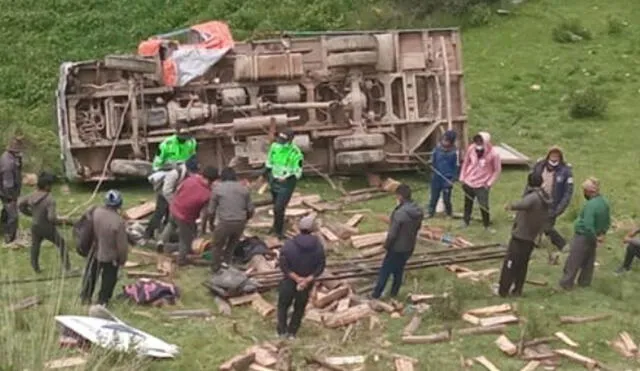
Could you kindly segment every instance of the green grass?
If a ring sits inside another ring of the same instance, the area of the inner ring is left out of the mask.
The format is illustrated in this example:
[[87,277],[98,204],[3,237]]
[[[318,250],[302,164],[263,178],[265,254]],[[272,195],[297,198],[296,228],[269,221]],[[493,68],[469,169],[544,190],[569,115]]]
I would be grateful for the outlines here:
[[[624,0],[599,1],[595,0],[530,0],[506,17],[493,18],[488,26],[466,30],[463,36],[466,87],[472,131],[489,129],[495,142],[505,142],[536,159],[552,144],[561,144],[573,166],[577,185],[589,174],[601,178],[603,191],[611,203],[614,219],[627,224],[622,230],[613,229],[598,252],[596,275],[592,288],[565,293],[554,292],[562,267],[547,266],[545,248],[536,250],[529,271],[529,278],[549,281],[549,287],[525,286],[525,297],[517,300],[519,311],[527,320],[527,330],[531,336],[547,336],[560,329],[558,315],[586,315],[605,312],[614,314],[609,321],[561,328],[580,345],[577,352],[596,358],[617,370],[637,368],[637,363],[624,360],[605,343],[625,329],[640,342],[640,305],[634,298],[640,287],[636,271],[619,279],[611,274],[620,262],[624,251],[621,238],[637,215],[636,196],[640,191],[637,131],[640,41],[640,5]],[[0,59],[0,124],[7,125],[4,135],[20,128],[33,142],[28,158],[31,168],[58,166],[57,139],[51,129],[52,101],[58,62],[132,50],[140,38],[205,19],[228,18],[238,38],[273,29],[303,29],[407,27],[433,25],[432,21],[406,16],[403,9],[385,1],[328,1],[238,2],[111,2],[102,4],[72,1],[57,2],[48,9],[36,2],[10,3],[4,0],[0,17],[3,35]],[[153,369],[211,369],[252,342],[232,331],[232,323],[236,321],[241,332],[263,341],[274,334],[274,319],[265,321],[249,309],[234,309],[231,319],[218,316],[212,323],[193,320],[172,323],[163,319],[161,311],[115,303],[114,312],[126,322],[183,348],[178,360],[141,365]],[[317,352],[333,355],[369,354],[379,348],[420,358],[419,370],[460,369],[460,357],[486,356],[502,370],[519,370],[525,362],[503,356],[493,343],[495,336],[468,337],[449,344],[423,345],[400,345],[400,331],[411,316],[393,320],[383,315],[383,328],[370,332],[366,323],[358,325],[354,338],[342,346],[342,331],[332,331],[305,323],[293,353],[299,366],[305,354]],[[55,313],[84,313],[76,301],[79,279],[63,282],[0,286],[0,304],[34,294],[46,295],[44,305],[15,315],[4,310],[0,318],[0,369],[39,369],[42,362],[66,353],[58,348],[52,317]],[[491,296],[488,285],[460,282],[442,268],[409,273],[403,292],[438,293],[447,288],[457,294],[464,309],[505,301]],[[488,236],[476,224],[465,234],[476,243],[508,240],[511,221],[502,206],[520,195],[525,177],[524,171],[506,170],[492,191],[491,202],[497,235]],[[575,120],[569,117],[569,98],[574,91],[594,87],[609,100],[604,118]],[[180,304],[186,308],[215,308],[212,300],[200,283],[206,276],[206,270],[193,268],[181,273],[177,283],[185,294]],[[554,43],[551,30],[567,16],[578,19],[592,34],[592,39],[570,44]],[[27,249],[14,251],[0,250],[2,279],[31,277]],[[443,321],[442,313],[427,315],[418,333],[424,334],[441,329],[444,325],[462,326],[461,321]],[[73,194],[59,196],[59,209],[66,211],[85,201],[91,190],[75,188]],[[571,224],[583,201],[578,188],[571,207],[559,222],[561,232],[570,238]],[[47,244],[41,257],[47,274],[52,274],[58,264],[56,251]],[[152,196],[142,187],[124,189],[129,206]],[[323,182],[312,180],[301,183],[301,191],[333,195]],[[374,211],[387,213],[394,204],[389,198],[365,204]],[[130,370],[130,358],[118,359],[111,356],[98,369],[110,364]],[[390,370],[392,365],[384,357],[380,362],[367,364],[367,370]],[[369,232],[385,227],[368,219],[361,229]],[[610,18],[629,25],[612,34]],[[428,222],[454,229],[458,222],[437,220]],[[454,191],[455,209],[462,209],[461,191]],[[508,331],[510,339],[517,340],[520,329],[516,326]],[[418,176],[406,180],[419,187],[426,183]],[[470,265],[479,268],[500,266],[496,262]],[[426,186],[415,197],[426,203]],[[152,320],[136,312],[142,311],[158,316]],[[561,369],[583,369],[566,362]],[[95,354],[95,363],[105,359],[102,354]],[[74,256],[75,266],[81,266],[81,260]],[[536,83],[541,90],[530,89]]]

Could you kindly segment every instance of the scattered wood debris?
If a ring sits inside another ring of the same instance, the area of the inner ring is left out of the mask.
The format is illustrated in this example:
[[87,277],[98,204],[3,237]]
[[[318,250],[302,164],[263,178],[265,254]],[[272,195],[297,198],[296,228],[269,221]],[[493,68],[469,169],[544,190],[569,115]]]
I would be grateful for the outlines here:
[[566,344],[571,347],[578,347],[579,345],[562,332],[558,332],[554,333],[555,336]]
[[405,327],[402,332],[403,336],[408,336],[413,335],[414,332],[418,329],[420,325],[422,320],[421,316],[417,315],[414,315],[410,321]]
[[404,358],[396,358],[394,361],[395,371],[414,371],[414,367],[413,363],[409,360]]
[[465,312],[471,315],[478,316],[489,316],[501,313],[513,311],[513,307],[509,303],[504,304],[472,309]]
[[83,357],[69,357],[65,358],[49,361],[45,363],[44,368],[46,370],[61,369],[66,368],[79,367],[84,365],[87,363],[87,359]]
[[486,269],[478,271],[474,271],[457,273],[457,278],[468,278],[475,281],[488,278],[492,275],[499,273],[500,270],[496,268],[492,268],[490,269]]
[[559,321],[563,324],[580,324],[589,322],[593,322],[602,320],[607,319],[612,315],[610,314],[599,314],[601,315],[596,315],[583,317],[573,316],[561,316]]
[[155,211],[156,205],[154,201],[148,201],[138,205],[130,208],[125,211],[124,215],[127,220],[138,220],[143,218],[151,214]]
[[263,317],[267,317],[274,313],[276,309],[272,304],[268,302],[258,294],[254,294],[256,295],[254,299],[251,303],[252,307]]
[[249,369],[250,365],[254,362],[255,358],[255,353],[248,352],[240,355],[235,356],[231,359],[222,364],[219,368],[219,371],[226,371],[245,370]]
[[548,285],[548,282],[546,281],[538,280],[528,279],[527,278],[526,283],[537,286],[541,286],[544,287]]
[[360,249],[377,245],[382,245],[385,241],[387,236],[387,232],[381,232],[377,233],[373,233],[353,236],[350,238],[352,246],[355,248]]
[[624,331],[619,334],[620,338],[629,352],[634,353],[638,352],[638,348],[637,346],[629,334],[625,331]]
[[367,303],[363,303],[352,307],[343,312],[337,313],[327,317],[324,322],[326,327],[331,328],[335,328],[345,326],[372,315],[373,311]]
[[256,298],[257,294],[253,293],[255,294],[249,294],[236,297],[229,298],[228,300],[230,305],[233,306],[238,306],[252,303],[255,298]]
[[638,356],[638,348],[637,346],[631,337],[627,332],[622,332],[611,342],[608,344],[617,352],[621,355],[626,358],[633,358]]
[[511,356],[515,355],[518,351],[518,349],[516,345],[508,339],[505,335],[500,335],[495,342],[495,344],[499,347],[501,351],[509,356]]
[[480,321],[480,327],[489,327],[497,325],[517,323],[520,321],[517,316],[509,314],[510,315],[505,315],[493,317],[483,318]]
[[384,254],[386,251],[382,245],[377,246],[364,249],[360,252],[360,256],[364,258],[368,258]]
[[167,276],[167,273],[161,272],[138,271],[137,271],[127,271],[127,277],[132,278],[136,278],[140,277],[147,278],[162,278]]
[[533,371],[537,369],[540,366],[541,362],[537,361],[533,360],[535,361],[530,361],[525,367],[520,370],[521,371]]
[[173,319],[196,318],[205,318],[209,319],[213,317],[212,312],[208,309],[193,309],[191,310],[178,310],[167,312],[167,316]]
[[356,356],[352,356],[332,357],[325,357],[324,360],[327,363],[333,366],[352,365],[356,365],[365,363],[367,357],[360,355]]
[[414,304],[424,303],[428,302],[432,302],[432,301],[445,299],[448,297],[448,293],[444,293],[439,295],[433,294],[410,294],[409,296],[409,300]]
[[325,227],[321,227],[319,230],[326,239],[330,242],[336,242],[340,241],[340,238],[333,233],[329,228]]
[[[288,217],[302,217],[307,215],[311,212],[309,209],[295,208],[287,208],[285,211],[285,216]],[[273,210],[269,210],[269,215],[273,217]]]
[[468,313],[463,313],[462,318],[462,320],[467,322],[475,326],[480,325],[481,320],[480,319],[480,318]]
[[480,357],[476,357],[475,360],[487,369],[491,371],[501,371],[497,367],[484,356],[478,356]]
[[598,365],[598,361],[588,357],[579,354],[571,350],[567,349],[558,349],[553,352],[573,361],[581,364],[589,369],[594,369]]
[[323,308],[332,303],[347,296],[350,291],[350,287],[346,286],[341,286],[333,290],[326,294],[322,295],[321,293],[317,293],[314,302],[314,306],[318,308]]
[[349,227],[355,227],[363,220],[364,216],[363,214],[356,214],[352,216],[346,223]]
[[231,314],[231,307],[227,301],[217,296],[214,296],[214,301],[218,309],[219,313],[225,316],[230,316]]
[[452,332],[448,330],[428,335],[417,335],[403,336],[402,339],[403,343],[410,344],[425,344],[443,342],[452,340],[454,337],[472,335],[497,334],[502,334],[507,327],[504,325],[495,325],[497,326],[485,327],[475,327],[459,329]]

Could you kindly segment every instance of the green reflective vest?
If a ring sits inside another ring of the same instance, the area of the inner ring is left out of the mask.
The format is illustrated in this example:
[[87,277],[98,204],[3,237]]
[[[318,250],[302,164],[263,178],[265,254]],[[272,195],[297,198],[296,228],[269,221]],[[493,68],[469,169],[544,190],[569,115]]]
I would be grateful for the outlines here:
[[177,135],[172,135],[163,141],[158,148],[158,152],[153,161],[153,167],[154,171],[160,170],[164,165],[184,162],[192,156],[196,154],[197,147],[197,143],[195,139],[191,138],[181,143],[180,142]]
[[270,169],[274,178],[287,178],[293,175],[298,179],[300,179],[302,175],[302,167],[303,155],[300,149],[295,144],[291,143],[281,144],[276,142],[271,144],[268,154],[266,163],[266,167]]

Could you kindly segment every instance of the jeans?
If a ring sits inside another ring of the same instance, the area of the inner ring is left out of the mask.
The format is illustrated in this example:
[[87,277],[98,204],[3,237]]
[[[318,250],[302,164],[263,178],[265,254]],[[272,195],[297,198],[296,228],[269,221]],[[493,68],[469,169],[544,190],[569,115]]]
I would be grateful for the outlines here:
[[117,281],[119,267],[112,262],[98,262],[95,258],[93,251],[88,257],[83,279],[81,297],[83,303],[89,304],[93,296],[97,279],[99,274],[101,275],[101,287],[98,296],[98,300],[97,304],[107,305],[112,297]]
[[499,284],[499,294],[502,298],[508,296],[509,294],[517,296],[521,295],[524,284],[526,280],[528,265],[534,246],[534,242],[511,237],[508,248],[507,254],[504,259]]
[[473,209],[474,200],[477,198],[479,204],[481,208],[482,221],[485,228],[488,228],[490,224],[489,203],[489,188],[472,188],[465,184],[462,186],[465,198],[464,203],[464,212],[463,219],[464,223],[468,225],[471,220],[471,216]]
[[31,235],[32,241],[30,254],[32,267],[36,272],[40,272],[39,259],[41,245],[43,240],[47,240],[53,243],[58,248],[63,266],[66,270],[70,270],[70,264],[68,254],[66,247],[65,241],[54,225],[45,227],[33,226],[31,228]]
[[411,252],[399,252],[387,251],[380,269],[377,282],[372,295],[373,299],[378,299],[382,294],[386,285],[389,276],[393,275],[393,281],[390,293],[391,298],[398,295],[403,279],[404,269],[407,262],[411,255]]
[[156,194],[156,207],[147,227],[145,231],[144,237],[147,239],[153,238],[156,230],[162,231],[164,225],[165,225],[168,218],[169,210],[169,204],[165,197],[160,194]]
[[430,200],[428,207],[428,213],[431,217],[435,214],[438,201],[440,197],[440,194],[442,194],[446,214],[450,216],[452,215],[452,205],[451,201],[452,187],[450,184],[445,184],[446,181],[442,180],[432,180],[430,190],[431,191]]
[[[312,284],[302,291],[297,291],[297,284],[291,278],[285,278],[279,285],[277,321],[277,331],[279,335],[291,335],[295,336],[300,328],[301,322],[304,316],[306,306],[309,299]],[[289,322],[288,320],[288,311],[293,303],[293,313]]]

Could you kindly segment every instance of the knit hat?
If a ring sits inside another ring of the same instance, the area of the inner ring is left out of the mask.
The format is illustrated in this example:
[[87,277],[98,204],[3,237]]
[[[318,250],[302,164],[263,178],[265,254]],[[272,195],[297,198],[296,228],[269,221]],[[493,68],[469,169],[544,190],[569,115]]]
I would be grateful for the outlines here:
[[122,196],[120,192],[116,190],[110,190],[106,193],[105,198],[105,205],[111,207],[119,208],[122,205],[123,201]]
[[444,138],[445,139],[452,143],[455,142],[457,136],[455,131],[453,130],[449,130],[445,132],[443,136]]
[[600,183],[598,179],[594,177],[589,177],[583,182],[582,187],[585,191],[587,191],[595,193],[599,193],[600,189]]
[[314,229],[315,221],[315,216],[311,215],[304,216],[306,217],[301,218],[298,224],[298,229],[301,231],[311,231]]

